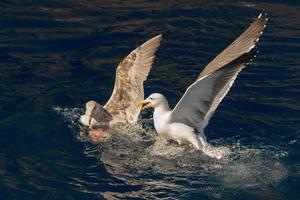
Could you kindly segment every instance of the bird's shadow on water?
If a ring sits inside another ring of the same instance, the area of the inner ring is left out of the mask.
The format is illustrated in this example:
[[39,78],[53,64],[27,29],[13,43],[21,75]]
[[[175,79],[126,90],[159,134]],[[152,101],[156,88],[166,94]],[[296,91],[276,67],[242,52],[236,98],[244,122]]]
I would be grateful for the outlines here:
[[250,146],[240,144],[234,138],[222,139],[211,141],[216,146],[224,146],[228,148],[230,153],[224,157],[220,159],[211,158],[187,145],[179,146],[176,144],[167,144],[164,140],[157,136],[151,124],[151,120],[146,119],[137,124],[124,126],[115,127],[110,130],[108,138],[103,142],[96,144],[91,143],[88,138],[86,132],[82,130],[78,122],[78,118],[84,111],[77,108],[61,108],[57,107],[53,109],[63,117],[69,127],[74,135],[78,140],[87,144],[84,152],[88,157],[93,156],[100,161],[111,175],[131,185],[143,185],[143,192],[152,191],[154,187],[160,187],[175,191],[184,190],[184,185],[188,184],[199,191],[200,188],[205,193],[214,191],[216,195],[214,198],[219,196],[217,191],[236,189],[245,190],[261,188],[267,189],[277,186],[288,174],[288,168],[283,164],[282,159],[287,156],[286,152],[273,146],[265,146],[262,141]]

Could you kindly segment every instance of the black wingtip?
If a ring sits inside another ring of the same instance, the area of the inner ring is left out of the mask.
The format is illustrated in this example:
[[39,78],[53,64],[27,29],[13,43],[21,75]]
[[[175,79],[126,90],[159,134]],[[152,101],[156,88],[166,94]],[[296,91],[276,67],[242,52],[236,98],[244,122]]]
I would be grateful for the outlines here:
[[229,63],[222,68],[224,68],[228,66],[232,67],[243,64],[246,65],[250,64],[253,60],[254,59],[255,59],[257,52],[254,50],[251,51],[246,53],[242,55],[238,58]]

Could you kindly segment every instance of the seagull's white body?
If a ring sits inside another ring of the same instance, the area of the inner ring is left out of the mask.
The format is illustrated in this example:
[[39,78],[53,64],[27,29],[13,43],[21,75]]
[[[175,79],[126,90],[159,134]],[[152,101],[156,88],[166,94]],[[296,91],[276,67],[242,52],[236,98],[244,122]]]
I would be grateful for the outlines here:
[[256,20],[230,45],[211,61],[200,74],[194,83],[189,86],[173,110],[169,108],[166,98],[161,94],[155,93],[151,95],[146,99],[140,102],[143,105],[142,110],[150,107],[154,108],[154,125],[158,134],[176,141],[180,144],[183,143],[191,143],[195,148],[204,150],[212,146],[207,142],[204,134],[204,130],[213,114],[230,89],[238,75],[252,59],[254,55],[253,49],[258,41],[266,24],[267,19],[266,14],[260,14]]
[[170,122],[171,118],[172,110],[169,108],[167,100],[161,94],[162,102],[155,107],[154,108],[153,118],[154,122],[154,126],[158,134],[162,135],[163,137],[175,140],[178,144],[185,143],[189,143],[193,144],[195,148],[200,149],[199,139],[198,138],[193,127],[187,126],[186,124],[180,123],[175,122],[175,123]]

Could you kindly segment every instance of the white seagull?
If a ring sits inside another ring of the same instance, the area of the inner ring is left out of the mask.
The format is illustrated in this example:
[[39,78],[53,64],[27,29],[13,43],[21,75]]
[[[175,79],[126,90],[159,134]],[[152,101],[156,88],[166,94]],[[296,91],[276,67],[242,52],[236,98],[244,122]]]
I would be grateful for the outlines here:
[[119,123],[135,123],[138,119],[139,113],[140,115],[141,105],[136,104],[137,101],[144,98],[144,92],[143,83],[146,79],[154,61],[156,51],[160,44],[162,36],[161,34],[154,37],[135,49],[125,58],[120,62],[117,68],[114,88],[111,96],[107,103],[103,106],[92,100],[87,102],[85,114],[80,117],[80,123],[90,128],[91,130],[89,134],[94,141],[101,138],[107,129],[113,125]]
[[267,19],[266,14],[260,14],[252,24],[232,43],[208,64],[200,74],[194,83],[190,85],[173,110],[170,109],[166,98],[161,94],[156,93],[152,94],[145,100],[138,102],[138,104],[142,104],[142,110],[149,108],[154,108],[153,121],[154,119],[154,126],[158,134],[175,141],[180,145],[182,143],[187,143],[192,144],[195,148],[200,149],[210,146],[204,134],[204,129],[207,125],[214,112],[233,84],[240,71],[251,61],[254,55],[253,49],[258,41],[263,32]]

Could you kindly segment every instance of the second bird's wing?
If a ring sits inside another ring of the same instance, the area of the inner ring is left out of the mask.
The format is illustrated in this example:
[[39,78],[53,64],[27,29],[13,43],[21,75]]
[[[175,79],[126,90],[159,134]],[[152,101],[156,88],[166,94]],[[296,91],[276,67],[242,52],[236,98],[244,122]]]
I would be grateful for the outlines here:
[[163,35],[159,35],[154,37],[135,49],[124,59],[120,62],[117,68],[114,88],[111,96],[107,103],[105,104],[104,108],[112,115],[115,122],[132,123],[137,121],[141,106],[136,103],[138,101],[144,98],[144,92],[143,83],[146,79],[154,61],[156,51],[160,44],[161,39]]

